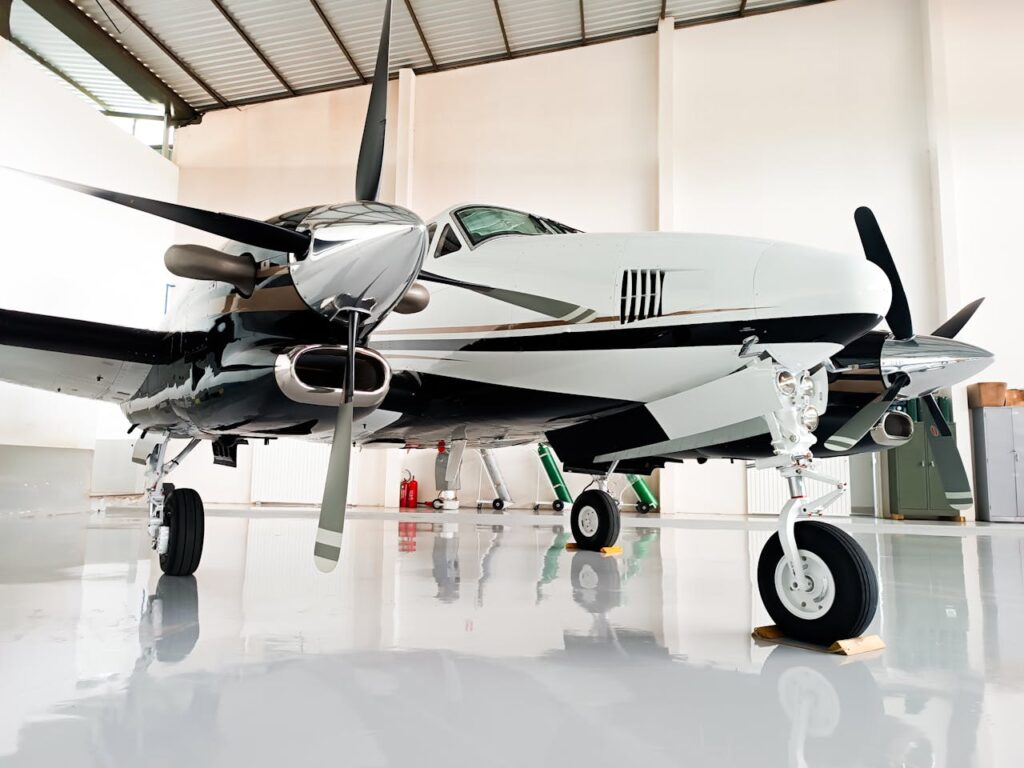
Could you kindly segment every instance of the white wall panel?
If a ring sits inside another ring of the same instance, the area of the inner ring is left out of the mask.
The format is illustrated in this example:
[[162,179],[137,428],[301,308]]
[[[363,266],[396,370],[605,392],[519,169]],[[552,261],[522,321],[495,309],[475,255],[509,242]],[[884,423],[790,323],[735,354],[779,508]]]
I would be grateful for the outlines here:
[[[318,504],[322,498],[330,450],[330,445],[296,440],[276,440],[266,445],[258,443],[252,447],[253,456],[251,498],[254,503],[289,503]],[[358,478],[358,462],[353,453],[352,481],[350,485],[350,495],[354,494]]]
[[[0,283],[0,308],[142,327],[157,327],[162,319],[165,283],[171,281],[163,266],[162,253],[173,241],[174,225],[166,221],[0,170],[0,231],[3,235],[4,271]],[[172,201],[177,198],[178,168],[129,135],[66,89],[6,40],[0,39],[0,133],[0,164],[111,189]],[[116,406],[0,383],[0,443],[92,449],[97,436],[108,438],[123,437],[127,425]]]

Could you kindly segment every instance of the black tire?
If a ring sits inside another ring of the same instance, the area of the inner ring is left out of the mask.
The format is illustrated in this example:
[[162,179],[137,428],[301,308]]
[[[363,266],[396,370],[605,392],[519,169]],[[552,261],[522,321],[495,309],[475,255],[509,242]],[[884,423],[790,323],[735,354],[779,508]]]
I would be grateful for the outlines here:
[[865,552],[850,535],[835,526],[819,521],[801,521],[795,525],[795,536],[798,549],[813,552],[829,568],[834,595],[832,605],[815,619],[803,618],[790,611],[777,593],[774,574],[783,554],[778,534],[772,536],[762,550],[758,565],[758,585],[761,598],[769,614],[783,634],[792,639],[817,645],[827,646],[838,640],[860,636],[874,618],[878,601],[878,586],[874,570]]
[[571,562],[570,577],[574,602],[589,612],[600,615],[620,606],[622,602],[621,587],[621,578],[617,559],[588,551],[576,551]]
[[441,510],[443,507],[443,501],[440,499],[434,499],[431,503],[432,508],[435,510]]
[[638,501],[636,505],[636,511],[641,514],[647,514],[653,509],[652,505],[644,501]]
[[164,510],[164,519],[169,528],[169,539],[167,553],[160,555],[160,565],[163,572],[170,576],[191,576],[200,564],[204,539],[204,508],[202,499],[194,489],[175,489],[165,501]]
[[565,505],[564,501],[560,499],[556,499],[556,500],[552,502],[552,509],[557,512],[560,512],[564,510]]
[[495,498],[492,502],[492,508],[495,510],[500,510],[504,509],[505,505],[505,501],[500,498]]
[[[571,528],[575,542],[580,549],[594,551],[613,546],[618,538],[620,530],[620,515],[617,503],[608,493],[594,488],[583,492],[574,502],[570,517]],[[588,509],[595,513],[597,526],[589,536],[581,530],[580,516]]]

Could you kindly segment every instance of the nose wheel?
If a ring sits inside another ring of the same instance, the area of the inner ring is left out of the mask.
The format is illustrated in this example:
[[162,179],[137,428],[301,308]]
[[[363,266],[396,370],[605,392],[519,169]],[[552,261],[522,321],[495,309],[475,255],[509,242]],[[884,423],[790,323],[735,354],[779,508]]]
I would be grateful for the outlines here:
[[797,577],[783,551],[778,532],[772,536],[762,550],[758,565],[758,587],[762,601],[775,624],[787,637],[816,645],[829,645],[837,640],[861,635],[871,622],[877,608],[878,590],[875,572],[865,552],[849,534],[833,525],[806,519],[795,526],[794,532],[799,560],[803,572]]
[[592,489],[582,492],[573,504],[570,516],[571,527],[574,539],[579,548],[585,550],[598,551],[605,547],[613,546],[618,538],[620,530],[620,514],[617,502],[609,493],[598,489]]
[[195,490],[186,488],[180,489],[175,488],[165,499],[163,508],[164,524],[169,530],[166,552],[159,555],[161,570],[169,576],[191,576],[199,566],[202,553],[204,537],[204,507],[201,497]]

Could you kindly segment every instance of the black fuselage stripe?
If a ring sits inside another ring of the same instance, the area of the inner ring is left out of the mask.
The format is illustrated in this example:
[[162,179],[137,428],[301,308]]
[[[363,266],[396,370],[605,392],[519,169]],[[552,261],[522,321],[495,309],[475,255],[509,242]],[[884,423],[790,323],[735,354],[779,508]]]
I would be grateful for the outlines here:
[[614,328],[603,330],[551,333],[532,335],[510,335],[462,338],[422,338],[403,340],[371,340],[370,345],[377,350],[497,351],[507,352],[632,349],[738,345],[747,337],[755,334],[761,344],[824,343],[846,345],[875,327],[882,318],[869,314],[844,314],[685,324],[669,326]]

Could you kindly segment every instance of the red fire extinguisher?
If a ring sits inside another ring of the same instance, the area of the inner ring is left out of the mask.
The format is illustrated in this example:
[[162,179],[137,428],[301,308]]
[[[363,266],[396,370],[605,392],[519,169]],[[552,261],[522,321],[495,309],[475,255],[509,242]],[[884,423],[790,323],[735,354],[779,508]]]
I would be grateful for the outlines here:
[[400,491],[399,504],[400,508],[404,508],[406,506],[407,492],[409,481],[403,473],[403,476],[400,487]]
[[405,506],[409,508],[416,508],[418,501],[418,483],[415,478],[415,476],[411,476],[407,484],[406,493],[406,501]]

